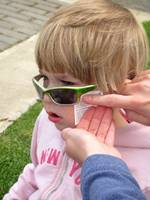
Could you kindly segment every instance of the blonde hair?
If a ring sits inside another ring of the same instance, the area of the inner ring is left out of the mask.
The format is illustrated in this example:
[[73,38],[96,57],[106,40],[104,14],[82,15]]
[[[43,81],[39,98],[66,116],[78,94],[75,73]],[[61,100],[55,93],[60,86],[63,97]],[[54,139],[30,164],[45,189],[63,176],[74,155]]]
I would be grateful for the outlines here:
[[88,84],[92,83],[96,83],[101,91],[106,92],[118,91],[118,89],[126,78],[132,79],[137,74],[144,69],[147,61],[148,53],[147,41],[145,33],[141,25],[137,21],[131,12],[125,8],[108,0],[82,0],[71,5],[56,12],[54,16],[47,21],[40,34],[36,46],[36,60],[39,67],[53,73],[62,73],[66,72],[81,80],[83,82]]

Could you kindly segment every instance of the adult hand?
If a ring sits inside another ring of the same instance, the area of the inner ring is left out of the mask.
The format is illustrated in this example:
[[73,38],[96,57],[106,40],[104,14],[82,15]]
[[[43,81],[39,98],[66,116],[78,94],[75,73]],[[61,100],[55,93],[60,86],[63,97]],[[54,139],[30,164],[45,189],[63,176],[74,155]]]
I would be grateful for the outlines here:
[[67,154],[75,160],[81,165],[86,160],[88,156],[96,154],[105,154],[110,155],[121,158],[121,156],[119,152],[113,147],[100,142],[100,139],[97,138],[89,132],[86,131],[82,129],[73,128],[75,129],[69,128],[67,128],[62,131],[63,140],[64,138],[66,145],[65,150]]
[[112,118],[112,111],[110,108],[102,107],[99,106],[95,108],[94,107],[89,109],[84,115],[81,120],[77,128],[71,129],[72,128],[67,128],[62,131],[62,136],[64,139],[66,143],[66,147],[65,149],[68,155],[78,162],[80,164],[82,164],[87,157],[94,154],[106,154],[115,156],[120,158],[121,156],[119,152],[113,147],[114,142],[115,128]]
[[110,94],[102,96],[96,95],[87,95],[83,96],[82,101],[93,105],[99,105],[111,107],[117,107],[124,108],[126,112],[127,116],[127,118],[131,121],[135,121],[146,125],[150,125],[150,70],[146,70],[132,80],[129,80],[125,82],[123,86],[120,90],[120,94]]

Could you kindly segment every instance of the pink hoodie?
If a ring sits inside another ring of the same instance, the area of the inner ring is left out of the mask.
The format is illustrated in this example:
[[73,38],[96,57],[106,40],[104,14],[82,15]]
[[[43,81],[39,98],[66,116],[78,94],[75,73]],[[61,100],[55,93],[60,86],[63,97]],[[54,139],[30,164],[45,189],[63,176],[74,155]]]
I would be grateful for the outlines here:
[[[34,128],[32,141],[31,152],[32,164],[26,165],[22,173],[19,177],[18,182],[13,185],[10,189],[8,193],[4,196],[3,200],[27,200],[25,199],[34,200],[48,200],[46,199],[55,200],[82,200],[80,189],[80,174],[81,170],[77,162],[76,162],[67,156],[64,151],[64,142],[58,129],[56,129],[55,125],[48,120],[47,114],[44,109],[39,116],[36,123]],[[137,180],[142,189],[147,197],[148,200],[150,200],[150,158],[150,128],[136,123],[131,123],[128,127],[121,129],[123,128],[117,130],[116,139],[116,145],[123,157],[133,175]]]

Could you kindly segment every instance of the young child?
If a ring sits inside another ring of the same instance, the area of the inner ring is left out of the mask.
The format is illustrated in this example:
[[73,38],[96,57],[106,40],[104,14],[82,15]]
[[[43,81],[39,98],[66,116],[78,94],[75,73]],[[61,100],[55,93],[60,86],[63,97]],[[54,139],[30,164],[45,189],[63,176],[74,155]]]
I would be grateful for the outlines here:
[[[75,127],[74,120],[74,104],[78,102],[80,95],[86,92],[91,91],[95,88],[104,93],[118,93],[125,80],[134,78],[137,74],[143,70],[147,60],[148,51],[146,37],[142,27],[138,23],[132,13],[128,10],[108,0],[84,0],[75,3],[57,12],[44,26],[39,36],[36,47],[36,58],[40,74],[33,79],[34,84],[39,94],[43,101],[44,108],[38,118],[34,128],[31,151],[32,164],[28,164],[24,169],[17,182],[4,197],[4,200],[17,199],[23,200],[27,199],[34,200],[40,199],[43,200],[49,199],[54,200],[75,200],[82,199],[80,189],[80,169],[79,165],[65,154],[64,149],[64,142],[61,136],[61,130],[67,127]],[[150,199],[150,163],[149,159],[150,151],[150,128],[144,126],[136,123],[127,124],[119,110],[114,113],[114,120],[117,127],[116,143],[121,153],[123,158],[134,176],[138,181],[147,198]]]

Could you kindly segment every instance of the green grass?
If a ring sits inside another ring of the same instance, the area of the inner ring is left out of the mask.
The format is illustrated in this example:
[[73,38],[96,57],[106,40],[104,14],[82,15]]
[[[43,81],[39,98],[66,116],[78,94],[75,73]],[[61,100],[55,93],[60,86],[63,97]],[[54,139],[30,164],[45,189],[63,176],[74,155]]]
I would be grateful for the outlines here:
[[[148,39],[149,45],[150,48],[150,21],[147,21],[143,23],[143,25],[146,31]],[[150,69],[150,55],[149,57],[149,61],[148,66],[145,67],[148,69]]]
[[[34,106],[29,109],[29,111],[24,114],[8,128],[7,129],[0,137],[0,199],[2,199],[3,195],[7,192],[13,183],[17,180],[18,176],[26,164],[30,162],[30,158],[29,154],[30,150],[31,137],[32,131],[36,118],[42,107],[40,103],[36,103]],[[149,43],[149,47],[150,45],[150,21],[143,23],[145,29],[148,37]],[[150,61],[147,67],[148,68],[150,69]]]
[[0,199],[2,199],[3,195],[7,192],[13,183],[17,180],[18,176],[26,164],[30,162],[30,147],[32,131],[36,119],[42,107],[40,103],[37,103],[33,106],[24,114],[9,127],[8,127],[0,137]]

